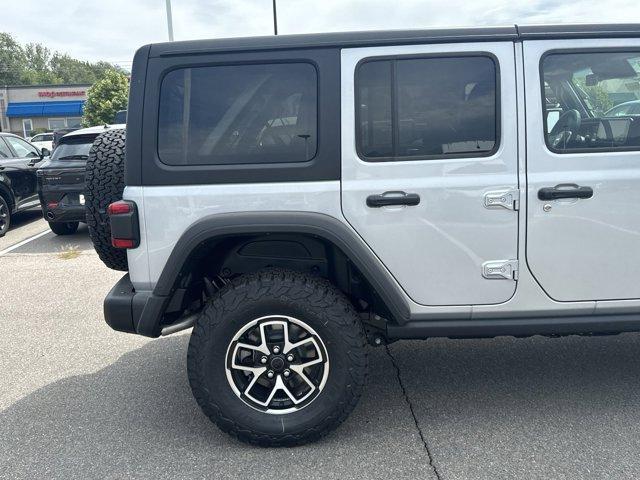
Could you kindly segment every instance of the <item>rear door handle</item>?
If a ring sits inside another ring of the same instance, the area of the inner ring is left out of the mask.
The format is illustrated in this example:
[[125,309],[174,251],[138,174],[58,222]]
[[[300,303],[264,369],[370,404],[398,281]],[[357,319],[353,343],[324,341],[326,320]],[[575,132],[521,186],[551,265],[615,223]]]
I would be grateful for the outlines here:
[[560,184],[553,187],[547,187],[541,188],[538,192],[538,196],[539,200],[546,200],[567,199],[572,198],[587,199],[593,197],[593,188],[586,186],[580,186],[576,184]]
[[410,206],[414,206],[420,204],[420,198],[418,194],[412,193],[406,193],[402,191],[389,191],[382,194],[371,195],[367,197],[366,202],[367,206],[373,208],[378,208],[386,206],[395,206],[399,205]]

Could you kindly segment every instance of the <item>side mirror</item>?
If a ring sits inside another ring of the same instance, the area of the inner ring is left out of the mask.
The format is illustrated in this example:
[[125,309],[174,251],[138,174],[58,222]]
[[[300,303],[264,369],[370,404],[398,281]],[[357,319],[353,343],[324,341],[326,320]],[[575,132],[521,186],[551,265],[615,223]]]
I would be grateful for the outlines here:
[[51,153],[48,148],[43,148],[40,150],[41,156],[41,158],[47,157],[51,155]]

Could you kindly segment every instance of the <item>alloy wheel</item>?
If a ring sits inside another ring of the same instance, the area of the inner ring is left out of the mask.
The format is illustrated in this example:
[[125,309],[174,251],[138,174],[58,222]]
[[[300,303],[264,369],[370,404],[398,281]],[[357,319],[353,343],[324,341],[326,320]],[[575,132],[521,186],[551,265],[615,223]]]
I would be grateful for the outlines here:
[[4,201],[0,201],[0,236],[4,234],[8,228],[8,223],[9,213],[8,208],[5,202]]
[[299,319],[287,316],[275,315],[258,318],[242,327],[235,335],[229,345],[226,356],[226,374],[229,384],[234,392],[244,403],[253,408],[271,414],[283,414],[297,411],[308,405],[318,396],[325,386],[329,371],[329,361],[323,341],[311,327]]

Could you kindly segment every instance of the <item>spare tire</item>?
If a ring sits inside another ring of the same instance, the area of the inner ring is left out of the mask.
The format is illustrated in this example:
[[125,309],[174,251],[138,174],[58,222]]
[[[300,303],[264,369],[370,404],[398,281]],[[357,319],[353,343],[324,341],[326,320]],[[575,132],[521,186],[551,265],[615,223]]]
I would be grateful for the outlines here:
[[85,187],[86,216],[90,237],[94,247],[100,258],[106,266],[115,270],[128,271],[126,250],[114,248],[111,244],[111,232],[109,219],[107,213],[107,207],[112,203],[122,199],[124,187],[124,168],[126,131],[122,129],[115,129],[106,132],[97,137],[91,148],[86,166]]

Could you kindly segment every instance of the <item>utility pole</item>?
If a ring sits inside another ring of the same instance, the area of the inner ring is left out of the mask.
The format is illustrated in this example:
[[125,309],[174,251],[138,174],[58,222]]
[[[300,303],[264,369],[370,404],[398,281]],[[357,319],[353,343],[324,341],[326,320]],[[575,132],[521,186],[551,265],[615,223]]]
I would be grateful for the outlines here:
[[166,6],[167,24],[169,41],[174,41],[173,28],[172,19],[171,0],[166,0]]
[[[273,16],[274,30],[274,34],[278,36],[277,19],[276,0],[272,0],[273,6]],[[168,1],[170,0],[166,0]]]

